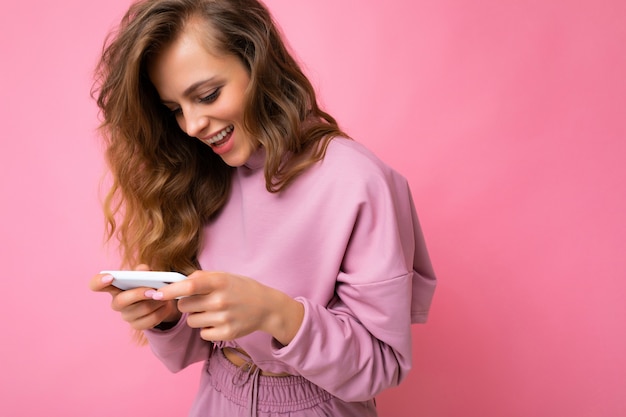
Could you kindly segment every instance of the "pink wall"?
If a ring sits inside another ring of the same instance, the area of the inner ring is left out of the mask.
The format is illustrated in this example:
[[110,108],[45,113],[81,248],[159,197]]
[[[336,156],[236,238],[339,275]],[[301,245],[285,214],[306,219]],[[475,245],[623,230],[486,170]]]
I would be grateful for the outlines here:
[[[440,282],[429,324],[414,328],[415,369],[405,384],[379,397],[382,417],[531,416],[614,417],[626,415],[626,216],[626,24],[626,3],[621,0],[542,0],[416,1],[324,0],[313,2],[267,0],[331,110],[356,139],[363,142],[410,179]],[[146,349],[132,346],[127,329],[108,308],[108,297],[87,291],[87,279],[102,268],[115,266],[115,254],[101,248],[102,224],[97,188],[102,168],[101,150],[95,134],[96,110],[89,97],[90,75],[105,34],[118,19],[129,1],[65,1],[5,2],[0,18],[0,126],[1,258],[3,281],[0,405],[4,416],[164,416],[183,415],[195,391],[198,367],[171,376]]]

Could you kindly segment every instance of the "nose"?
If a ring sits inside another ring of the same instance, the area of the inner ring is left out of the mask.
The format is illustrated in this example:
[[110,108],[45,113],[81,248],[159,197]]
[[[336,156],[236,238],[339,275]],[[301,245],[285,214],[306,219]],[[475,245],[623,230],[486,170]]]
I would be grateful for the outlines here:
[[181,126],[182,130],[186,132],[188,136],[193,137],[202,137],[202,132],[206,130],[209,125],[209,119],[200,109],[195,106],[189,106],[189,108],[183,110],[182,120]]

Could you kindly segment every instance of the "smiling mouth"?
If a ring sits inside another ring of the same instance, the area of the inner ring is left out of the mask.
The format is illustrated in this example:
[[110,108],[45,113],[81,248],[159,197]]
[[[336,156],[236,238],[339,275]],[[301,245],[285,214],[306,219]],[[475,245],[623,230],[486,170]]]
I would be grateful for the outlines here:
[[202,141],[211,146],[219,146],[223,143],[220,142],[225,142],[225,140],[234,129],[235,128],[231,125],[230,125],[220,131],[213,136],[207,139],[205,139]]

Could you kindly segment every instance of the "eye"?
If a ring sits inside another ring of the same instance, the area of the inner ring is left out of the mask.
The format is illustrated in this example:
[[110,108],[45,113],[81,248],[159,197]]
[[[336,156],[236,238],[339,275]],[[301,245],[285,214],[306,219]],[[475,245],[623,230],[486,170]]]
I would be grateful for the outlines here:
[[219,96],[221,91],[221,87],[219,88],[218,88],[208,95],[199,99],[200,102],[205,103],[211,103],[215,101]]
[[176,117],[182,114],[182,109],[179,107],[172,108],[164,104],[163,106],[166,112],[170,115]]

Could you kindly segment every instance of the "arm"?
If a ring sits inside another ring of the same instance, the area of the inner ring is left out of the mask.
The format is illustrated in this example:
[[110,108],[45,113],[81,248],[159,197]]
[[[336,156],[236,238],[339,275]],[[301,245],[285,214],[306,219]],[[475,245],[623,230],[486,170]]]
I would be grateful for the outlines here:
[[[186,316],[182,316],[176,305],[176,300],[160,301],[152,299],[155,290],[146,288],[136,288],[124,291],[112,286],[113,276],[106,274],[97,274],[90,282],[90,287],[93,291],[108,292],[112,297],[111,305],[114,310],[120,312],[122,318],[126,321],[136,330],[144,332],[155,355],[173,372],[177,372],[192,363],[208,358],[210,350],[210,343],[199,338],[198,331],[186,326]],[[153,326],[163,322],[177,322],[177,324],[166,331],[155,330]],[[147,265],[139,265],[137,270],[148,270]]]
[[[286,225],[294,225],[298,235],[289,241],[289,248],[280,248],[259,258],[259,270],[279,274],[266,276],[263,282],[280,282],[293,298],[250,278],[219,271],[196,271],[183,281],[171,284],[159,290],[158,299],[169,300],[184,296],[178,303],[179,310],[188,313],[187,325],[200,329],[200,337],[206,340],[234,340],[263,366],[266,360],[271,372],[289,371],[303,376],[335,395],[349,401],[370,398],[387,387],[397,385],[405,376],[411,365],[411,316],[424,320],[434,288],[434,279],[406,182],[394,174],[366,162],[347,171],[351,175],[336,177],[331,165],[343,163],[345,157],[331,163],[327,176],[315,175],[291,190],[293,198],[306,197],[313,202],[304,207],[310,215],[300,215]],[[290,236],[294,227],[281,229],[270,236]],[[272,201],[267,201],[270,213],[282,213],[285,208],[272,208]],[[211,257],[230,256],[221,252],[221,245]],[[224,265],[208,256],[207,265]],[[312,197],[308,185],[316,185],[317,195]],[[258,229],[259,236],[266,237],[267,229]],[[254,244],[265,243],[266,239],[257,239]],[[268,344],[271,340],[266,334],[273,336],[273,348]],[[322,273],[305,275],[304,270]],[[315,264],[309,268],[299,262]]]
[[[361,299],[359,311],[355,313],[338,297],[330,308],[314,304],[305,299],[299,299],[305,307],[305,316],[299,332],[289,345],[284,347],[274,343],[274,356],[298,370],[301,375],[344,401],[360,401],[370,399],[385,389],[399,384],[407,374],[411,367],[411,351],[410,326],[407,302],[397,298],[394,307],[404,310],[405,314],[390,315],[383,306],[378,307],[376,302],[367,307]],[[410,287],[408,277],[399,277],[383,285],[368,286],[353,290],[360,295],[366,295],[369,300],[376,300],[378,295],[383,295],[389,301],[391,293],[406,294]],[[390,320],[399,320],[394,323]]]
[[384,181],[369,183],[360,204],[338,277],[335,297],[326,307],[302,298],[298,299],[305,307],[304,319],[296,336],[286,347],[274,342],[273,351],[274,357],[294,368],[304,377],[347,402],[369,399],[385,389],[399,384],[411,369],[411,321],[425,321],[433,294],[435,280],[408,187],[403,179],[394,176]]

